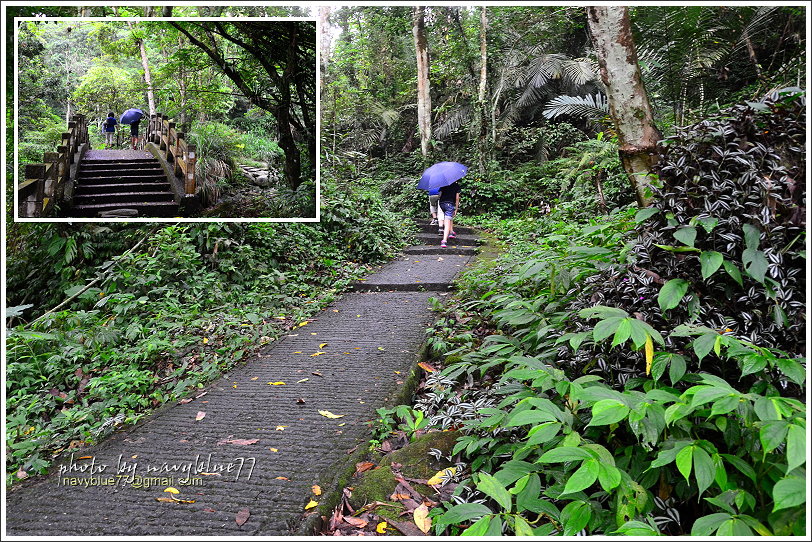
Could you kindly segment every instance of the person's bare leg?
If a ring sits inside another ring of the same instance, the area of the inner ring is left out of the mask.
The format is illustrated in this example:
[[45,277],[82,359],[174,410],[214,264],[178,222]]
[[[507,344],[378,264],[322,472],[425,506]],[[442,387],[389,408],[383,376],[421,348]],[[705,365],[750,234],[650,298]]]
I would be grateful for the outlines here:
[[445,243],[447,242],[448,238],[450,232],[453,231],[453,223],[451,218],[445,217],[444,222],[444,229],[443,238],[442,242]]

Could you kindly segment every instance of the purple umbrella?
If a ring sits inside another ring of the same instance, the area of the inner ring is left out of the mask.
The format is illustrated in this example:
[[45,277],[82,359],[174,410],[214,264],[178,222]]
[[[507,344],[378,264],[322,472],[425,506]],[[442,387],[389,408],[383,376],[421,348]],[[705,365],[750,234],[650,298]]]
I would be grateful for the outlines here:
[[135,122],[139,121],[146,116],[144,112],[140,109],[136,108],[132,108],[125,111],[122,115],[120,119],[120,124],[131,124]]
[[428,168],[424,171],[416,189],[428,190],[437,189],[449,185],[465,176],[469,167],[457,162],[439,162]]

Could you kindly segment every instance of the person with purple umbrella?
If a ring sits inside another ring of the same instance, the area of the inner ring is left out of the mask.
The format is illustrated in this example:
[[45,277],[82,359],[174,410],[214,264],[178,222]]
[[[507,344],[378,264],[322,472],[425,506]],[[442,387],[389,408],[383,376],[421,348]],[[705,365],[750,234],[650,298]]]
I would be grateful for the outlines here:
[[456,234],[453,230],[453,219],[456,215],[460,202],[460,186],[459,182],[455,181],[449,185],[444,186],[440,188],[440,196],[438,204],[444,215],[444,219],[443,238],[441,242],[441,248],[446,248],[448,239],[456,238]]
[[120,122],[122,124],[130,124],[132,149],[136,149],[139,137],[139,123],[146,115],[141,109],[135,108],[131,108],[124,112],[121,117]]
[[431,217],[430,225],[438,225],[439,234],[442,235],[443,231],[443,226],[438,221],[438,215],[439,207],[438,207],[440,188],[436,188],[428,190],[429,205]]
[[425,170],[416,188],[429,191],[439,188],[440,193],[438,204],[443,213],[443,223],[441,248],[446,248],[448,239],[456,238],[456,234],[453,230],[453,219],[459,207],[460,197],[460,185],[457,181],[467,174],[468,167],[460,163],[447,161],[437,163]]

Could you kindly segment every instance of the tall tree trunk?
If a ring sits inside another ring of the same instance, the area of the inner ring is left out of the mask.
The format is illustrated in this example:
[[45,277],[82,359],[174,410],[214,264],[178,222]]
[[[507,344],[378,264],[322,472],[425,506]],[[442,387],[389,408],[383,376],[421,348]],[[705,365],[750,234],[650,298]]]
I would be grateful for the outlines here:
[[[136,39],[140,52],[141,62],[144,73],[144,78],[147,89],[147,94],[149,111],[149,115],[157,114],[156,113],[154,94],[153,88],[151,80],[151,76],[145,44],[143,39],[139,38]],[[132,22],[127,21],[127,24],[131,32],[135,32],[135,27]],[[145,10],[145,16],[151,16],[152,12],[152,8],[148,6]]]
[[417,64],[417,101],[418,123],[421,139],[421,151],[424,158],[428,157],[430,151],[431,129],[431,103],[429,83],[429,65],[428,48],[425,25],[425,7],[415,5],[413,15],[413,31]]
[[661,135],[654,124],[651,107],[642,80],[635,47],[632,36],[627,8],[618,6],[587,7],[589,24],[598,58],[602,80],[607,90],[610,114],[618,134],[620,158],[634,190],[638,204],[643,208],[651,202],[650,184],[652,179],[652,168],[657,161],[656,148]]
[[480,20],[481,24],[480,33],[480,74],[477,105],[478,120],[479,124],[478,143],[478,164],[480,176],[486,176],[487,152],[487,114],[485,104],[487,89],[487,31],[488,25],[487,10],[486,6],[482,6]]

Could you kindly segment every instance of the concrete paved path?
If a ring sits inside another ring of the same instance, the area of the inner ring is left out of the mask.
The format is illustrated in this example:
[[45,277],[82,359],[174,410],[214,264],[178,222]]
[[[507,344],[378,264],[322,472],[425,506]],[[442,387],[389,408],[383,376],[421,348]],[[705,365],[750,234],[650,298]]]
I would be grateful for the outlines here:
[[[347,463],[348,453],[371,437],[368,422],[376,417],[375,410],[393,398],[416,363],[426,328],[434,320],[427,299],[448,288],[451,280],[468,264],[474,251],[468,246],[463,254],[405,254],[380,269],[309,322],[209,386],[205,394],[188,403],[169,405],[130,430],[118,432],[97,446],[77,453],[44,478],[8,492],[6,506],[6,535],[88,536],[259,535],[272,536],[301,534],[304,507],[312,496],[313,483],[329,489]],[[163,490],[169,486],[179,489],[176,499],[195,502],[162,502],[155,499],[171,497]],[[440,240],[423,240],[427,249],[437,249]],[[320,410],[342,417],[324,417]]]

